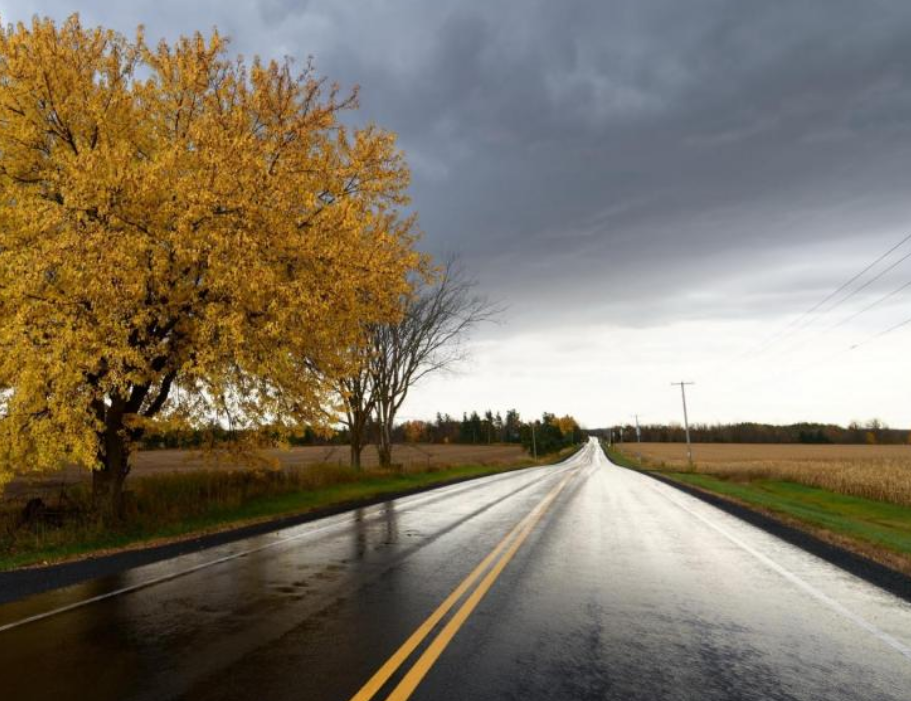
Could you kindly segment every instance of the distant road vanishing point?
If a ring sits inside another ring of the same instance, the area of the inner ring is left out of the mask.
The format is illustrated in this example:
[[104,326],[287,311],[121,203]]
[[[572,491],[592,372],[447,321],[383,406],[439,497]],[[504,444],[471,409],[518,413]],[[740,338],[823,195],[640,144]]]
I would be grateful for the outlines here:
[[3,699],[219,699],[320,701],[517,699],[525,700],[680,699],[911,699],[911,604],[669,485],[610,463],[594,439],[571,458],[556,465],[506,473],[395,500],[0,605],[0,675]]

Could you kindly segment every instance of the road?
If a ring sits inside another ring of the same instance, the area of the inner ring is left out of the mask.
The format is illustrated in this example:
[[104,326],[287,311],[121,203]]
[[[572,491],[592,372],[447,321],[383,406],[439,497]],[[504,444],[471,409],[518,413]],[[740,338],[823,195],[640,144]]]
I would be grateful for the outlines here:
[[610,464],[595,442],[563,464],[495,476],[401,499],[0,606],[0,676],[3,699],[207,699],[318,700],[617,699],[911,699],[911,605],[811,555],[667,485]]

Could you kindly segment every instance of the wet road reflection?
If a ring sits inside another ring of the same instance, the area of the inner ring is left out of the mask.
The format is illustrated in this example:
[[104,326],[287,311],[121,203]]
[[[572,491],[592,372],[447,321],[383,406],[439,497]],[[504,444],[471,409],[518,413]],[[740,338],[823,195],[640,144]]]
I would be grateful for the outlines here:
[[[911,646],[911,606],[705,504],[643,476],[610,465],[594,445],[565,465],[517,472],[369,507],[309,524],[0,607],[0,625],[163,576],[181,576],[0,632],[0,671],[5,699],[295,699],[347,701],[486,555],[567,476],[565,486],[414,693],[413,699],[816,699],[906,699],[911,688],[911,660],[825,602],[830,598],[894,641]],[[383,689],[386,694],[426,646],[426,642]],[[188,569],[226,556],[235,558],[186,573]],[[800,588],[782,570],[811,588]]]
[[[433,547],[436,559],[453,544],[436,540],[461,540],[469,530],[476,544],[425,579],[427,604],[442,593],[450,581],[458,578],[460,564],[509,526],[509,500],[530,498],[551,479],[550,467],[457,486],[440,491],[357,510],[337,519],[339,527],[154,585],[0,633],[0,678],[4,679],[4,698],[26,699],[106,698],[174,698],[209,686],[208,678],[233,673],[245,659],[293,634],[317,645],[313,664],[320,668],[323,657],[344,663],[358,648],[327,647],[326,628],[335,623],[335,610],[363,596],[369,597],[377,579],[406,592],[409,578],[402,570],[407,559],[421,557],[422,548]],[[189,568],[213,558],[212,554],[196,553],[173,563],[150,566],[0,607],[0,623],[6,623],[136,584],[162,575],[169,568]],[[222,549],[232,553],[263,546],[277,536],[263,536]],[[410,611],[415,602],[407,593],[387,610]],[[358,640],[370,638],[356,621],[347,621]],[[262,685],[251,680],[252,689]]]

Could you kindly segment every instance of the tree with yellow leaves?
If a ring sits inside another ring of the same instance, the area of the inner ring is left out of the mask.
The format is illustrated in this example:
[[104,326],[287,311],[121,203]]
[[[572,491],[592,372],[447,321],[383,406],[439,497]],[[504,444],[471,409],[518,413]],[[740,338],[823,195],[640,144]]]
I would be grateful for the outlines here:
[[76,15],[59,25],[46,18],[0,30],[0,481],[21,470],[49,470],[71,462],[92,469],[95,499],[120,513],[122,488],[135,444],[154,421],[226,421],[239,430],[325,424],[331,380],[349,372],[349,354],[365,324],[395,320],[414,270],[423,264],[413,248],[414,220],[400,215],[410,174],[391,134],[375,127],[348,129],[338,119],[356,100],[318,78],[309,64],[296,76],[290,63],[228,58],[225,40],[216,32],[147,46],[141,28],[133,40],[103,28],[85,28]]
[[565,437],[567,436],[572,437],[579,429],[578,423],[576,421],[571,415],[566,415],[561,417],[556,417],[553,419],[553,423],[559,430],[561,434]]

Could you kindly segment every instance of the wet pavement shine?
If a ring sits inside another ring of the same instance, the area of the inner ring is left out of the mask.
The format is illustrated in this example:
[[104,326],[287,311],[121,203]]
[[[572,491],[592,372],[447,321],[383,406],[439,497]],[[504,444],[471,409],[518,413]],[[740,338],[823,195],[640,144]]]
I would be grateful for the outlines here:
[[384,503],[0,605],[0,695],[4,699],[165,699],[355,701],[381,700],[552,699],[822,699],[911,700],[911,604],[671,486],[611,464],[594,441],[564,463],[494,476]]

